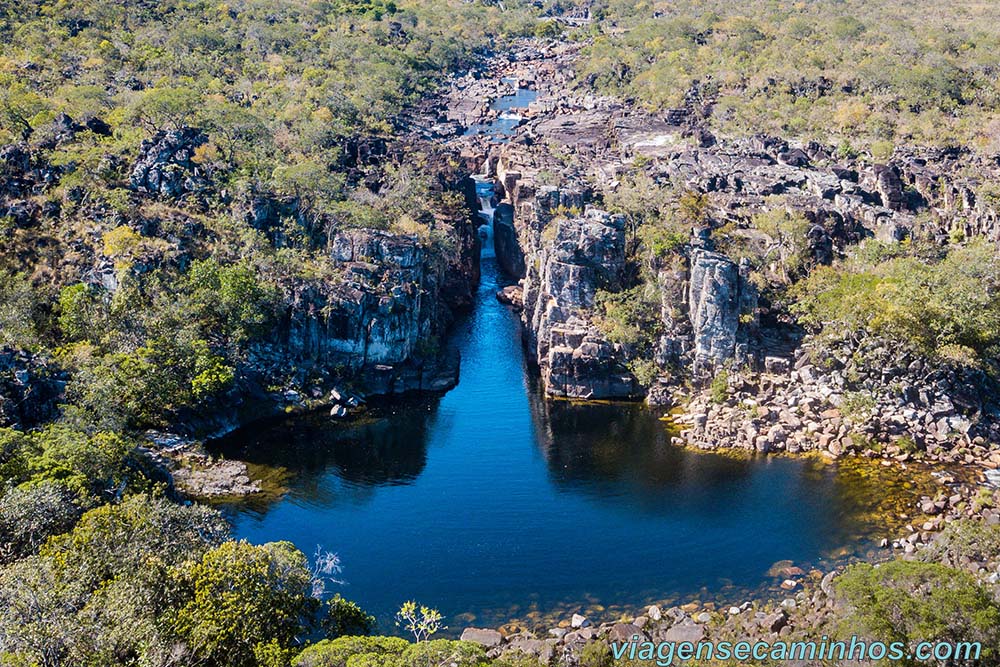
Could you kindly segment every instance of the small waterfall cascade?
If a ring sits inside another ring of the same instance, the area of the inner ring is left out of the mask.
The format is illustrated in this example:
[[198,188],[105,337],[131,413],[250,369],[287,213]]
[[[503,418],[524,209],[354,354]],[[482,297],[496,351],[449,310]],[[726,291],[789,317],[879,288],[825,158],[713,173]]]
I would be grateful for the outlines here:
[[[478,214],[481,220],[478,230],[482,243],[482,257],[495,257],[494,247],[493,230],[495,186],[492,178],[486,174],[472,176],[475,183],[475,189],[480,207]],[[488,160],[486,167],[488,173]]]

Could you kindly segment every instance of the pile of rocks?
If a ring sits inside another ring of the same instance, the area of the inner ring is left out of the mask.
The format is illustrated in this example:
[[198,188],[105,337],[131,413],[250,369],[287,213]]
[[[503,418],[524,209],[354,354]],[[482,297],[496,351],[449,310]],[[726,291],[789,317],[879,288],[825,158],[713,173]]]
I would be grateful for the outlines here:
[[680,441],[700,449],[739,448],[764,452],[779,451],[796,452],[819,450],[835,458],[849,451],[903,461],[916,457],[947,462],[980,463],[989,468],[1000,468],[1000,422],[990,379],[984,373],[971,369],[932,364],[921,356],[890,348],[888,343],[873,339],[833,342],[806,341],[793,359],[767,357],[763,373],[730,372],[724,398],[718,388],[697,393],[677,420],[682,427]]

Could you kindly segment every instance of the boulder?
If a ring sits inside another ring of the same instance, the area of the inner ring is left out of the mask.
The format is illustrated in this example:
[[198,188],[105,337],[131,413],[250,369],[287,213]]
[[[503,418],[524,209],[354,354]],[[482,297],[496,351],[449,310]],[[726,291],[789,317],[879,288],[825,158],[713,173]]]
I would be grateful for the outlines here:
[[686,642],[696,644],[704,639],[705,635],[705,629],[703,625],[697,624],[678,624],[670,628],[663,636],[663,641],[675,643]]
[[482,629],[469,627],[462,632],[460,640],[478,644],[488,649],[496,647],[502,642],[503,638],[500,632],[492,629]]

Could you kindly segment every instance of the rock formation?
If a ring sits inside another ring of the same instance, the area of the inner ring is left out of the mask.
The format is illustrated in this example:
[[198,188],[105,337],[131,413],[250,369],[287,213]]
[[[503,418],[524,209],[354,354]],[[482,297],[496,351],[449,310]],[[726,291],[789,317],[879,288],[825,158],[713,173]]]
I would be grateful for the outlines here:
[[198,129],[186,127],[176,130],[159,132],[141,143],[138,157],[132,171],[130,178],[131,185],[135,190],[172,198],[202,189],[209,184],[203,168],[194,161],[195,150],[208,141],[208,137]]
[[707,369],[714,369],[734,357],[746,359],[746,328],[741,325],[741,317],[752,317],[756,307],[756,295],[753,287],[748,280],[748,269],[745,264],[741,267],[724,255],[701,249],[692,249],[690,257],[690,268],[688,308],[693,331],[693,370],[696,375]]
[[554,396],[590,399],[625,398],[635,396],[639,390],[637,383],[623,366],[613,344],[606,340],[593,324],[592,319],[598,289],[615,289],[620,286],[625,263],[623,219],[589,208],[582,217],[552,220],[543,232],[536,263],[528,270],[524,285],[525,320],[527,326],[529,346],[534,349],[547,393]]

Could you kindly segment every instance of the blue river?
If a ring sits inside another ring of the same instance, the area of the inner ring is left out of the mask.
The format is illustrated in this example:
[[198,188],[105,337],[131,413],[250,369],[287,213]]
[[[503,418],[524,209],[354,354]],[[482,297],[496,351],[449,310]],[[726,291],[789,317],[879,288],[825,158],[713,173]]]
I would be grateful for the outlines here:
[[543,399],[526,364],[517,316],[495,300],[495,291],[506,282],[493,259],[484,258],[478,302],[453,334],[463,359],[459,386],[442,396],[379,404],[351,423],[336,423],[324,414],[302,416],[237,432],[215,446],[227,455],[252,462],[255,471],[279,478],[283,493],[226,507],[238,537],[257,543],[288,539],[309,555],[319,546],[338,553],[344,566],[338,591],[376,615],[385,631],[392,630],[391,617],[401,603],[410,599],[441,609],[453,631],[468,625],[495,626],[513,619],[529,626],[555,622],[579,611],[596,618],[611,618],[653,602],[740,601],[753,592],[776,590],[775,564],[785,560],[805,569],[864,553],[883,526],[870,516],[893,492],[885,480],[859,469],[790,457],[740,457],[694,452],[671,445],[667,426],[644,406],[623,404],[577,404]]

